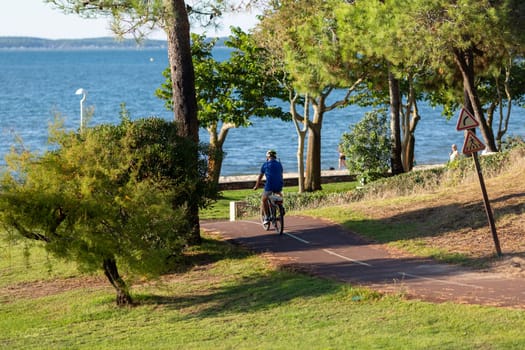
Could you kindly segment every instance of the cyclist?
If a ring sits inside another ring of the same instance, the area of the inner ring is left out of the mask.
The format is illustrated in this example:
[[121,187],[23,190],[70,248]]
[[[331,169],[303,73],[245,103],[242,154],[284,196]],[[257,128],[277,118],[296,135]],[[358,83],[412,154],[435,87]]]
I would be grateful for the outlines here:
[[275,150],[271,149],[266,152],[266,162],[262,164],[259,176],[253,189],[257,190],[261,181],[263,176],[265,176],[266,180],[261,199],[261,212],[265,214],[264,224],[269,221],[268,215],[269,211],[267,201],[267,197],[273,193],[280,195],[283,187],[283,168],[281,164],[277,159],[277,154]]

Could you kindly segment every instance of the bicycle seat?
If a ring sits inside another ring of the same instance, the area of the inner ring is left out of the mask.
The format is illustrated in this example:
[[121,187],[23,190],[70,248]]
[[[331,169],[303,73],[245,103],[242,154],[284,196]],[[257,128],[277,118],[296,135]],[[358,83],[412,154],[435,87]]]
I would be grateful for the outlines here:
[[273,194],[269,196],[270,201],[274,204],[282,204],[283,200],[282,196],[276,195],[277,194]]

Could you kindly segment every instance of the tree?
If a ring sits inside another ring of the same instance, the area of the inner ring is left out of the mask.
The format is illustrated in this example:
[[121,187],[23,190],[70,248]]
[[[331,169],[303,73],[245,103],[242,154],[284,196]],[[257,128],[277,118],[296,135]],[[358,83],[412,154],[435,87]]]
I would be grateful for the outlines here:
[[[230,129],[249,126],[251,117],[268,117],[284,119],[289,119],[289,115],[283,112],[280,106],[271,105],[274,98],[283,99],[287,96],[275,78],[267,74],[265,61],[266,53],[262,48],[258,47],[251,36],[238,28],[232,28],[232,34],[224,44],[232,50],[229,59],[219,63],[213,58],[212,51],[216,40],[206,41],[204,35],[192,35],[192,54],[196,75],[195,81],[198,107],[198,117],[201,126],[206,128],[210,137],[208,167],[208,174],[212,182],[218,183],[223,159],[223,145]],[[166,107],[172,109],[171,92],[171,77],[168,69],[164,73],[167,79],[160,89],[156,91],[157,96],[166,100]]]
[[494,135],[490,125],[491,121],[487,119],[483,109],[483,103],[479,89],[479,78],[492,71],[500,70],[508,60],[523,54],[524,40],[522,31],[525,14],[525,6],[519,1],[491,1],[487,0],[477,1],[472,0],[452,1],[440,0],[430,1],[418,0],[411,3],[413,9],[418,9],[412,12],[414,31],[419,39],[421,50],[415,53],[416,56],[425,57],[429,65],[450,81],[458,75],[461,82],[462,91],[457,95],[463,98],[462,105],[474,114],[480,125],[479,129],[489,151],[497,151]]
[[[290,114],[296,130],[297,136],[297,152],[298,192],[302,194],[305,190],[305,178],[304,149],[306,137],[308,131],[310,120],[310,112],[311,104],[307,92],[304,96],[295,90],[292,79],[286,67],[285,60],[285,53],[280,44],[286,40],[287,36],[286,31],[274,27],[274,22],[267,20],[256,29],[253,34],[255,39],[260,46],[264,47],[266,52],[265,67],[266,71],[273,77],[288,95],[288,101],[290,104]],[[299,113],[298,105],[303,103],[303,114]],[[272,28],[271,35],[268,35],[267,28]]]
[[[414,137],[415,128],[420,117],[417,108],[417,101],[423,97],[423,92],[435,103],[443,103],[447,113],[461,104],[473,111],[480,123],[480,130],[489,150],[495,150],[494,133],[492,126],[494,108],[500,105],[500,121],[497,138],[501,137],[506,130],[502,114],[502,96],[505,91],[508,108],[511,101],[510,76],[502,72],[509,72],[523,53],[523,37],[522,28],[525,6],[518,1],[481,1],[417,0],[402,2],[391,0],[342,2],[336,10],[338,21],[345,29],[340,31],[340,40],[345,42],[353,53],[358,46],[358,53],[376,60],[378,66],[388,66],[385,80],[389,82],[392,140],[392,172],[411,169],[413,161]],[[490,91],[484,100],[483,90]],[[515,96],[523,95],[512,88]],[[406,106],[402,103],[406,95]],[[375,81],[377,86],[385,85]],[[510,114],[507,110],[507,121]]]
[[[342,57],[337,28],[333,15],[332,8],[334,1],[282,1],[264,15],[259,27],[262,36],[268,37],[266,42],[270,44],[269,52],[283,51],[275,55],[284,58],[285,68],[295,90],[303,94],[307,94],[313,110],[312,119],[307,122],[308,134],[308,149],[306,157],[306,168],[305,191],[315,191],[321,189],[321,129],[325,113],[337,108],[342,108],[350,103],[352,92],[361,87],[365,74],[357,64],[358,58]],[[329,98],[337,89],[346,89],[343,97],[330,103]]]
[[430,78],[428,69],[423,57],[411,54],[419,49],[418,41],[410,29],[413,24],[410,16],[413,10],[410,4],[402,4],[397,1],[390,1],[372,0],[365,2],[342,2],[334,9],[341,32],[340,39],[347,55],[357,55],[366,60],[371,68],[368,75],[368,86],[371,91],[369,96],[364,96],[361,105],[376,105],[387,104],[390,108],[391,166],[393,175],[412,170],[414,163],[415,134],[418,123],[421,118],[416,102],[422,97],[423,87],[423,82]]
[[[86,17],[97,16],[107,16],[113,19],[112,29],[119,35],[130,33],[140,39],[150,30],[157,28],[164,30],[167,36],[169,65],[172,79],[172,92],[174,119],[179,125],[178,130],[179,134],[192,140],[197,144],[199,140],[197,112],[197,105],[194,82],[194,72],[191,55],[189,15],[194,15],[198,19],[209,18],[213,20],[219,16],[230,7],[229,1],[197,1],[187,6],[184,0],[118,0],[44,0],[48,3],[53,4],[67,13],[75,13]],[[188,214],[192,219],[192,243],[201,243],[198,209],[194,204],[190,204]],[[252,3],[250,1],[241,1],[239,6]]]
[[9,156],[9,169],[1,180],[0,221],[8,229],[25,238],[44,242],[46,250],[60,258],[76,261],[81,269],[88,271],[102,270],[117,292],[116,303],[120,306],[132,303],[128,284],[121,273],[122,267],[130,279],[134,276],[157,276],[167,270],[182,254],[184,246],[188,241],[192,223],[187,216],[187,207],[192,203],[203,207],[214,195],[214,187],[205,181],[205,162],[194,158],[195,153],[203,155],[189,139],[179,136],[176,123],[153,118],[131,121],[125,116],[119,125],[105,125],[84,129],[81,135],[68,132],[59,124],[51,130],[51,150],[41,156],[23,151],[13,151]]
[[[477,81],[477,89],[483,110],[486,115],[486,122],[488,130],[493,136],[498,150],[501,151],[503,143],[503,138],[507,132],[513,105],[523,106],[525,98],[525,62],[522,61],[519,56],[514,57],[509,53],[507,60],[502,62],[502,66],[496,66],[488,71],[479,73]],[[448,82],[441,79],[435,79],[429,88],[435,88],[428,91],[428,98],[431,104],[444,106],[444,115],[451,118],[464,102],[462,91],[462,83],[461,79],[451,78]]]

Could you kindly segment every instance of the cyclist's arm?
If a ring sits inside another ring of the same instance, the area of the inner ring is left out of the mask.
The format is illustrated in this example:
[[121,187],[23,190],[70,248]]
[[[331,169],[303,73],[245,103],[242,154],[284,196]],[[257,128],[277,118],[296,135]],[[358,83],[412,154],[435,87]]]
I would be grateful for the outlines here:
[[255,185],[253,189],[255,190],[258,189],[260,183],[264,174],[262,173],[260,174],[259,175],[256,181]]

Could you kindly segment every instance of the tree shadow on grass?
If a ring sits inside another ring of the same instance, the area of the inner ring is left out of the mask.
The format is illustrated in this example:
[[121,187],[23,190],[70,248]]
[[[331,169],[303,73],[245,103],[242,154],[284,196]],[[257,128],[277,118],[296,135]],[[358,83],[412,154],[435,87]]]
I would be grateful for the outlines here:
[[[400,242],[404,240],[412,240],[411,245],[417,245],[425,241],[424,246],[440,249],[429,253],[433,259],[444,262],[464,265],[476,268],[484,268],[500,260],[496,252],[494,239],[482,198],[480,193],[473,193],[472,198],[463,202],[451,203],[418,209],[402,211],[397,210],[393,215],[378,219],[352,220],[345,222],[343,226],[364,236],[369,239],[382,243]],[[525,208],[523,200],[525,193],[513,193],[491,198],[489,200],[495,222],[496,232],[503,255],[507,257],[511,254],[522,255],[525,251],[525,244],[521,237]]]
[[314,298],[319,296],[336,292],[344,287],[340,284],[335,282],[320,280],[316,278],[284,271],[277,270],[264,274],[251,275],[229,285],[222,285],[218,287],[211,287],[198,294],[174,296],[150,295],[142,295],[136,296],[136,301],[143,305],[161,305],[167,309],[183,310],[189,317],[204,318],[211,317],[221,314],[236,314],[249,313],[288,303],[297,298]]
[[[361,232],[367,237],[382,243],[386,243],[403,239],[423,238],[444,235],[452,231],[469,229],[474,230],[489,226],[483,201],[480,194],[479,201],[474,200],[463,203],[454,203],[401,212],[381,219],[350,220],[342,224],[346,227]],[[491,205],[495,220],[504,216],[514,214],[518,215],[525,213],[525,203],[515,200],[525,196],[525,193],[500,196],[488,201],[492,204],[497,204],[497,207]],[[368,228],[361,231],[360,228]]]
[[225,259],[243,259],[255,254],[247,249],[242,249],[225,241],[206,237],[202,237],[202,243],[188,248],[182,258],[178,258],[169,262],[170,267],[167,273],[184,273],[189,271],[196,266],[204,267]]

